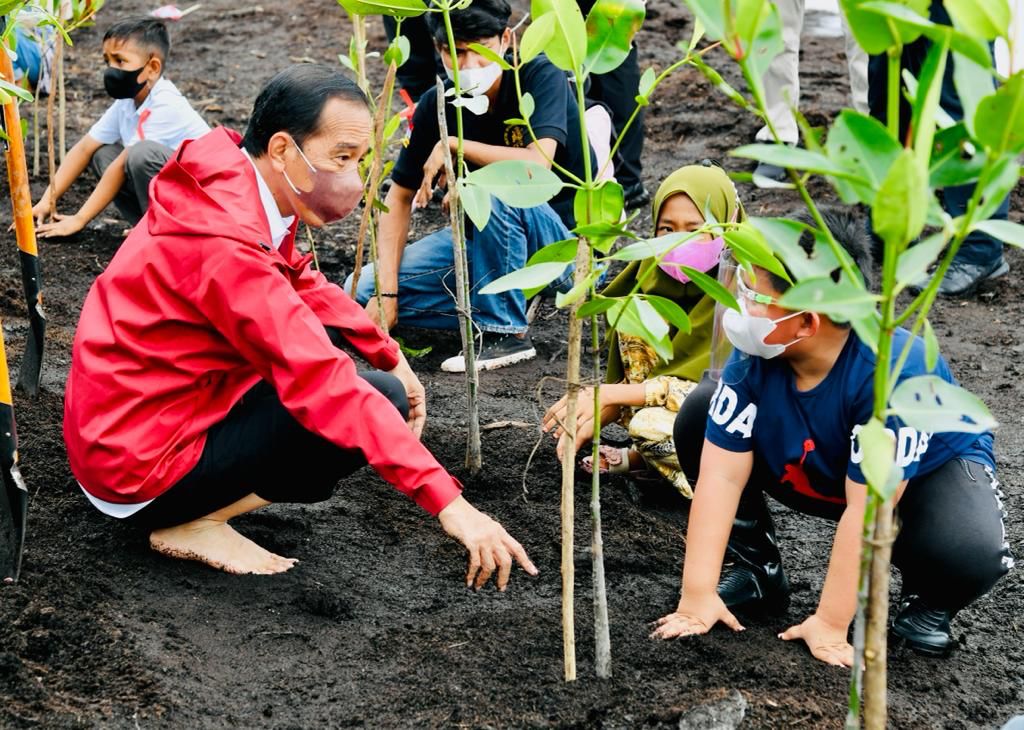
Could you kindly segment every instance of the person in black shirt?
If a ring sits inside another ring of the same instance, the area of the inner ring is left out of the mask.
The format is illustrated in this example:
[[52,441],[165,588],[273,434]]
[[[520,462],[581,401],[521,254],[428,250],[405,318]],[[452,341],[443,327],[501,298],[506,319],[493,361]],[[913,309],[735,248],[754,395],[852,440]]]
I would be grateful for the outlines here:
[[[476,0],[470,7],[451,13],[461,85],[466,95],[487,98],[487,110],[478,115],[463,109],[464,156],[471,169],[502,160],[526,160],[550,166],[549,159],[580,178],[584,176],[583,146],[580,139],[578,110],[565,73],[541,54],[520,69],[520,90],[533,96],[535,110],[530,119],[536,142],[523,125],[506,125],[505,120],[521,117],[514,74],[467,48],[477,42],[504,56],[511,46],[510,8],[506,0]],[[437,116],[437,93],[428,91],[419,98],[408,146],[401,151],[395,166],[378,235],[380,286],[388,325],[401,321],[418,327],[453,329],[457,327],[451,229],[446,227],[406,247],[412,209],[429,204],[436,177],[443,172],[444,144],[454,152],[457,146],[455,108],[446,104],[448,140],[441,140]],[[473,317],[485,337],[477,364],[481,369],[497,368],[534,357],[536,353],[528,337],[525,296],[518,290],[492,295],[479,295],[479,289],[494,279],[524,266],[530,256],[545,245],[569,238],[573,226],[573,188],[565,188],[548,203],[531,208],[512,208],[493,198],[491,215],[486,227],[478,231],[467,219],[466,232]],[[376,318],[373,267],[369,264],[362,273],[355,298]],[[447,72],[452,61],[442,20],[432,13],[427,20]],[[441,368],[450,372],[464,372],[465,362],[461,354],[445,361]],[[597,169],[593,153],[588,147],[593,171]]]

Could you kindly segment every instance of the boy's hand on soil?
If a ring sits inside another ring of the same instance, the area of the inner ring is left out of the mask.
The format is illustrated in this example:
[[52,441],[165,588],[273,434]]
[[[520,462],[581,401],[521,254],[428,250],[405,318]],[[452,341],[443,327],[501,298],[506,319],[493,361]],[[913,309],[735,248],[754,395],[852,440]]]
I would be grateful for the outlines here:
[[529,575],[536,575],[538,571],[521,545],[497,522],[472,506],[460,495],[440,512],[438,516],[445,531],[464,545],[469,553],[469,565],[465,584],[477,590],[486,584],[496,569],[498,591],[504,591],[510,577],[513,561],[518,562]]
[[54,222],[39,225],[36,232],[39,238],[67,237],[75,234],[84,228],[86,221],[84,221],[76,215],[65,215],[57,214]]
[[847,641],[848,627],[837,627],[829,624],[815,613],[800,624],[794,626],[779,634],[779,638],[788,641],[799,639],[804,641],[815,658],[832,665],[846,667],[851,667],[853,663],[853,648]]
[[676,611],[658,620],[655,629],[649,637],[664,640],[707,633],[719,621],[735,631],[746,630],[725,605],[716,592],[705,596],[681,599]]

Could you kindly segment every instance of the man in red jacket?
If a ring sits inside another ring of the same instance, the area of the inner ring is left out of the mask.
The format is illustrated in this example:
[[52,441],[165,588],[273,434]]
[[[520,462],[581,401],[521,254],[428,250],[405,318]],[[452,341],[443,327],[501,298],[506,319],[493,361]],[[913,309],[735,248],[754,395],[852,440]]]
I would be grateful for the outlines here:
[[[269,82],[256,101],[244,140],[224,127],[183,145],[150,185],[150,208],[92,287],[82,308],[66,391],[64,432],[71,467],[91,502],[104,513],[145,526],[153,549],[172,556],[198,560],[231,573],[275,573],[290,569],[295,560],[273,554],[232,530],[229,519],[274,502],[315,502],[330,498],[337,481],[366,463],[442,522],[442,527],[466,546],[471,558],[466,582],[481,587],[496,569],[499,589],[506,586],[514,559],[533,575],[536,571],[523,549],[500,525],[471,506],[460,494],[460,486],[418,440],[426,417],[424,390],[394,341],[381,332],[358,305],[311,267],[293,246],[298,220],[319,227],[348,215],[363,195],[357,166],[369,147],[370,117],[365,97],[352,82],[327,66],[303,65],[286,69]],[[359,373],[341,345],[352,348],[379,371]]]

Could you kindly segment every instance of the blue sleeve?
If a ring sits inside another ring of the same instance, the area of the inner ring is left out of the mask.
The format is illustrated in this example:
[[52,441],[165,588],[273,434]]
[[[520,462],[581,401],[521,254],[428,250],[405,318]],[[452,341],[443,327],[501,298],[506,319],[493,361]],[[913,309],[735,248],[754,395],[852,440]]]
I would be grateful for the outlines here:
[[710,402],[705,436],[707,440],[723,449],[734,452],[748,452],[754,450],[752,437],[758,410],[758,394],[760,390],[753,381],[757,379],[756,368],[753,363],[753,358],[744,358],[730,363],[724,370],[718,386]]

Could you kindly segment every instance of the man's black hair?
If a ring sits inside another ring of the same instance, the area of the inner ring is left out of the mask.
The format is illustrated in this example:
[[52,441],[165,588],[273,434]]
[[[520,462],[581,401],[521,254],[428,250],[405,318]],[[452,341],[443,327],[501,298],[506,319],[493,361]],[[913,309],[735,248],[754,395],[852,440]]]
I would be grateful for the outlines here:
[[[456,42],[472,42],[501,35],[508,26],[511,10],[507,0],[473,0],[472,4],[464,9],[454,11],[450,13],[453,35]],[[440,13],[428,13],[426,21],[433,37],[439,46],[448,46],[448,39],[443,18]]]
[[118,40],[131,40],[145,50],[155,54],[165,63],[169,57],[170,49],[170,40],[166,25],[162,20],[149,17],[142,16],[124,19],[109,27],[103,37],[103,42],[111,39]]
[[[871,290],[873,286],[873,259],[870,242],[866,230],[863,219],[850,209],[842,208],[821,208],[820,212],[823,220],[837,242],[849,255],[863,279],[867,289]],[[816,239],[811,231],[805,230],[799,240],[799,245],[809,255],[813,252]],[[791,284],[776,274],[768,272],[772,286],[778,293],[783,293],[790,288]],[[807,211],[803,210],[787,217],[816,229],[818,225]],[[837,323],[838,326],[850,326],[845,323]],[[833,272],[833,279],[838,275]]]
[[256,99],[242,143],[245,150],[254,157],[262,156],[266,152],[271,136],[280,131],[287,132],[299,146],[318,130],[322,112],[328,100],[336,98],[369,106],[366,96],[353,81],[333,67],[320,64],[298,64],[285,69],[273,77],[262,90]]

